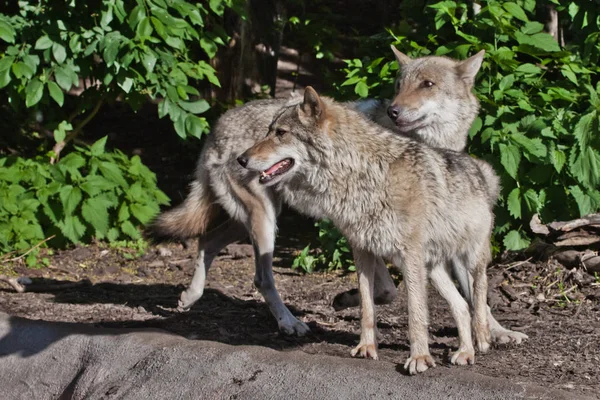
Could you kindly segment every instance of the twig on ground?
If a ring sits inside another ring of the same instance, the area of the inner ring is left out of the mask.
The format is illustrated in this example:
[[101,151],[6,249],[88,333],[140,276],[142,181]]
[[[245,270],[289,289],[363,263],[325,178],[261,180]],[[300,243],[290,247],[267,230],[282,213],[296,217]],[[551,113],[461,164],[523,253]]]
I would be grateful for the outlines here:
[[24,286],[19,283],[17,279],[13,277],[9,277],[5,275],[0,275],[0,281],[3,281],[7,283],[12,286],[14,290],[19,293],[23,293],[25,290]]
[[40,246],[44,243],[54,238],[57,235],[53,235],[41,241],[19,256],[5,260],[1,260],[4,262],[9,261],[7,262],[12,262],[17,261],[23,258]]

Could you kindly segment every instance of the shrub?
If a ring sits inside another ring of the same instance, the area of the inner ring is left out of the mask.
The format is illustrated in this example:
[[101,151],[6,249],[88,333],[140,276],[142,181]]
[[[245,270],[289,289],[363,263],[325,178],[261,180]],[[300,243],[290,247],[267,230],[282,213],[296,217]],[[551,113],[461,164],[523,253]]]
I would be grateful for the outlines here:
[[[30,159],[19,157],[0,158],[0,253],[26,250],[48,237],[53,237],[51,243],[56,246],[87,241],[93,237],[113,241],[121,239],[137,239],[141,236],[136,226],[148,222],[159,210],[159,205],[168,203],[168,197],[156,187],[156,177],[141,161],[138,156],[128,157],[120,151],[105,152],[106,136],[89,147],[77,147],[77,152],[70,153],[55,164],[50,164],[47,158],[41,157]],[[29,253],[27,261],[30,265],[36,261],[37,251]]]
[[213,0],[206,2],[151,0],[108,0],[87,2],[42,0],[38,1],[7,2],[0,16],[0,105],[3,135],[2,144],[18,144],[12,147],[34,158],[12,157],[1,158],[0,253],[14,250],[23,250],[53,234],[52,244],[77,243],[95,237],[112,241],[122,238],[138,238],[136,225],[147,221],[168,199],[157,189],[154,176],[136,156],[129,158],[119,151],[104,152],[105,138],[90,147],[67,147],[70,153],[61,159],[63,151],[94,117],[103,104],[120,101],[136,110],[150,98],[157,102],[159,117],[169,116],[179,137],[199,137],[208,130],[208,123],[202,115],[210,106],[200,95],[197,87],[220,84],[208,61],[227,38],[220,19],[227,7],[240,11],[241,0]]

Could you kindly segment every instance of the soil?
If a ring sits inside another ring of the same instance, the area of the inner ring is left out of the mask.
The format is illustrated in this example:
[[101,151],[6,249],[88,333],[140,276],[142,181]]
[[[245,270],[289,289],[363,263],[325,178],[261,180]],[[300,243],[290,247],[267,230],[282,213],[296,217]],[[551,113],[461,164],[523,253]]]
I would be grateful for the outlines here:
[[[261,297],[252,285],[254,268],[251,246],[247,244],[231,245],[216,259],[209,273],[206,293],[188,313],[176,310],[178,295],[192,279],[195,246],[172,245],[148,248],[144,255],[136,257],[136,251],[93,245],[58,252],[50,256],[50,265],[42,270],[16,266],[12,269],[16,274],[32,278],[25,293],[16,293],[7,285],[0,283],[0,310],[10,314],[35,319],[87,323],[95,326],[161,328],[195,340],[211,340],[225,343],[264,346],[283,351],[300,350],[308,353],[350,357],[349,351],[359,340],[359,309],[334,310],[331,304],[336,294],[356,287],[356,274],[339,272],[303,274],[288,268],[296,248],[304,247],[288,239],[305,221],[298,222],[298,216],[288,213],[282,219],[279,250],[275,263],[275,277],[280,294],[291,311],[310,326],[312,334],[302,338],[283,336],[277,332],[277,326]],[[556,297],[553,287],[568,285],[582,278],[551,263],[534,264],[524,260],[490,267],[490,300],[495,316],[503,325],[527,333],[529,340],[518,346],[513,344],[496,346],[487,354],[478,356],[475,365],[464,367],[449,366],[448,353],[457,347],[457,331],[446,304],[432,289],[430,297],[430,337],[431,351],[440,368],[467,368],[485,375],[515,379],[549,387],[571,390],[575,398],[580,394],[600,397],[600,298],[595,280],[587,279],[565,295]],[[406,301],[400,277],[396,276],[400,283],[399,298],[391,305],[378,307],[378,327],[381,334],[380,358],[402,364],[408,354]],[[543,282],[541,276],[561,278],[561,283],[552,283],[552,278]],[[525,283],[530,274],[534,283]]]

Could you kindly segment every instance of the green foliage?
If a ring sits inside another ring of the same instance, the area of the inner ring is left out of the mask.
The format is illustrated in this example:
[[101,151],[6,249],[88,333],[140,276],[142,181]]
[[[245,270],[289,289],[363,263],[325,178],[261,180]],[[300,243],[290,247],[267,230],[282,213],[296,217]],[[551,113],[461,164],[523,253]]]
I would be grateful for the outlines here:
[[355,271],[351,250],[347,242],[346,238],[339,234],[331,222],[325,219],[320,221],[315,224],[319,229],[318,242],[318,253],[312,254],[316,252],[311,250],[311,245],[306,246],[302,251],[295,259],[292,265],[293,269],[300,268],[309,274],[316,269],[325,269],[329,271],[339,269],[346,269],[350,271]]
[[[158,100],[159,117],[169,116],[178,135],[184,138],[190,136],[199,137],[209,129],[205,118],[197,116],[211,107],[206,100],[200,98],[196,83],[206,81],[218,86],[219,82],[213,69],[207,61],[228,38],[219,23],[226,7],[239,8],[240,0],[211,0],[208,4],[183,1],[143,0],[128,2],[121,0],[108,0],[89,2],[40,0],[18,2],[18,9],[12,14],[0,14],[0,87],[3,91],[0,105],[13,113],[15,122],[24,114],[30,118],[34,114],[25,112],[27,108],[40,109],[47,118],[46,125],[51,132],[61,123],[72,123],[77,116],[92,110],[99,104],[119,98],[137,110],[147,97]],[[65,96],[70,91],[82,92],[79,96]],[[55,136],[57,143],[66,138],[62,133]],[[203,54],[195,54],[200,48]]]
[[[77,147],[78,152],[71,153],[52,166],[45,157],[27,159],[20,157],[0,157],[0,253],[27,250],[39,242],[53,235],[52,244],[58,246],[89,241],[93,237],[110,241],[140,239],[140,234],[136,226],[147,223],[159,210],[159,206],[169,201],[165,194],[157,188],[155,175],[143,164],[138,156],[128,157],[120,151],[105,152],[106,137],[87,147]],[[28,261],[33,263],[37,252],[32,252]]]
[[[529,219],[537,212],[544,221],[564,220],[600,210],[600,127],[600,85],[598,79],[600,52],[600,2],[556,2],[559,14],[569,20],[566,27],[567,45],[562,49],[554,38],[543,31],[545,25],[535,20],[536,0],[515,1],[517,2],[482,1],[480,13],[472,16],[471,1],[442,1],[424,7],[408,1],[406,15],[417,16],[413,26],[405,20],[389,31],[396,46],[411,56],[442,55],[463,59],[482,49],[487,53],[475,87],[481,106],[481,112],[470,131],[469,152],[490,162],[501,177],[503,189],[496,212],[495,242],[510,250],[522,249],[530,244]],[[346,61],[346,79],[338,87],[341,97],[392,97],[397,65],[388,49],[389,39],[378,36],[365,41],[366,57]]]

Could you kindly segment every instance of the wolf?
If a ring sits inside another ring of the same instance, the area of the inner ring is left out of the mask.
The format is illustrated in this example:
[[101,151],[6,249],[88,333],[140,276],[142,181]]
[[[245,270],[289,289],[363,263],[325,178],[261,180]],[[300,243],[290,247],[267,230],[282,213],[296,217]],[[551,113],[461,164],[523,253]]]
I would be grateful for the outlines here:
[[[302,98],[288,100],[282,99],[253,101],[225,113],[216,123],[202,150],[189,194],[180,206],[159,215],[147,228],[146,235],[157,241],[199,238],[195,271],[190,286],[180,294],[179,305],[180,310],[187,310],[202,296],[207,272],[215,256],[229,243],[244,239],[249,233],[254,247],[256,271],[254,283],[263,296],[283,333],[302,335],[309,331],[308,326],[294,317],[284,305],[276,289],[272,273],[272,253],[274,246],[277,216],[281,208],[281,198],[270,188],[258,184],[257,175],[241,168],[235,160],[237,156],[264,136],[276,112],[287,103],[300,103]],[[482,52],[462,62],[438,57],[426,57],[412,60],[391,46],[396,58],[406,73],[400,76],[396,83],[397,93],[393,101],[371,100],[353,102],[348,105],[379,124],[438,147],[460,150],[465,148],[468,130],[478,111],[478,101],[471,91],[474,78],[481,64]],[[430,98],[428,102],[436,102],[438,108],[431,118],[411,127],[405,122],[411,107],[401,102],[404,95],[409,96],[413,78],[429,72],[446,80],[458,77],[452,84],[459,87],[450,92],[445,92]],[[389,303],[396,297],[396,288],[382,259],[375,257],[375,301],[379,304]],[[504,329],[489,313],[492,336],[502,342],[511,340],[520,342],[520,334]],[[457,263],[457,278],[463,291],[471,302],[471,279]],[[440,112],[445,109],[464,111],[459,119],[451,120],[451,114]],[[348,302],[358,306],[358,295]]]
[[[285,203],[303,214],[316,218],[328,218],[347,238],[355,254],[361,298],[361,340],[353,352],[377,358],[376,323],[374,300],[375,258],[389,259],[402,270],[408,297],[410,355],[404,367],[412,375],[436,365],[429,352],[428,341],[427,278],[448,303],[458,328],[460,346],[451,361],[456,364],[474,363],[474,354],[469,306],[452,282],[450,262],[458,258],[473,277],[473,329],[479,351],[487,352],[491,342],[487,311],[487,264],[491,262],[490,237],[493,224],[493,215],[488,181],[498,181],[491,167],[483,168],[483,161],[477,162],[465,153],[433,148],[411,138],[396,134],[366,119],[358,112],[317,94],[311,87],[306,87],[302,104],[288,106],[278,113],[269,128],[267,136],[260,140],[238,157],[237,162],[246,169],[259,175],[258,185],[274,187]],[[428,77],[421,76],[423,90],[433,90]]]
[[[392,130],[411,137],[431,146],[458,151],[465,151],[469,130],[479,111],[479,102],[473,91],[474,79],[481,65],[485,53],[483,50],[463,62],[444,57],[431,56],[413,59],[398,50],[392,44],[391,48],[402,72],[395,83],[395,96],[388,104],[387,112],[394,125]],[[494,317],[488,306],[488,317],[493,342],[502,344],[512,342],[518,344],[529,337],[525,334],[504,328]],[[472,278],[459,258],[451,262],[453,276],[458,282],[461,291],[472,307]],[[395,292],[390,290],[389,283],[391,278],[385,276],[387,269],[378,268],[376,275],[376,305],[392,302]],[[338,294],[334,300],[334,308],[339,309],[359,305],[359,295],[354,291]],[[490,206],[495,207],[500,191],[499,181],[492,172],[488,174],[487,188],[489,192]],[[383,126],[388,127],[377,114],[381,108],[373,108],[372,114],[357,107],[361,111]],[[484,170],[491,168],[487,163],[475,159],[474,161]]]

